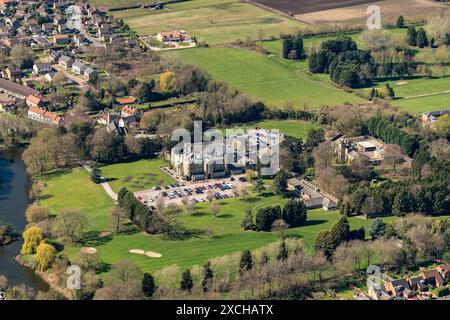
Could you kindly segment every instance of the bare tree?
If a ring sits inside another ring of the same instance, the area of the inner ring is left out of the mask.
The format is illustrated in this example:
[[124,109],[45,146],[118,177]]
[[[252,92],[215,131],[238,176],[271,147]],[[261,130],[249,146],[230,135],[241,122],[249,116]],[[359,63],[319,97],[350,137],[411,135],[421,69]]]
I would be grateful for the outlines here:
[[404,158],[404,154],[401,149],[397,144],[389,144],[384,146],[383,151],[383,162],[387,164],[392,165],[394,173],[397,173],[396,168],[396,164],[399,164]]
[[127,216],[127,213],[121,208],[114,208],[111,213],[111,216],[109,221],[109,225],[112,231],[116,234],[120,233],[123,223]]
[[273,230],[279,233],[281,239],[284,239],[285,237],[285,233],[289,226],[283,219],[278,219],[274,221],[272,225],[272,230]]
[[214,194],[212,190],[208,190],[206,194],[206,198],[208,202],[209,200],[210,205],[211,203],[212,202],[214,198]]
[[215,202],[210,205],[210,209],[214,216],[215,218],[217,215],[220,211],[220,207],[219,203]]

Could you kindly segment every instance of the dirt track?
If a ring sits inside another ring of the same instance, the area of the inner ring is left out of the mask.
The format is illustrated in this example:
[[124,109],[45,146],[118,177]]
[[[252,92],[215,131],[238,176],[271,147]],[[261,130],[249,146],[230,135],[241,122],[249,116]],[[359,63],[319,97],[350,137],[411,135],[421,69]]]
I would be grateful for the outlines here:
[[287,13],[291,12],[293,14],[301,14],[344,7],[359,5],[374,2],[373,0],[307,0],[251,0],[254,2],[262,4]]

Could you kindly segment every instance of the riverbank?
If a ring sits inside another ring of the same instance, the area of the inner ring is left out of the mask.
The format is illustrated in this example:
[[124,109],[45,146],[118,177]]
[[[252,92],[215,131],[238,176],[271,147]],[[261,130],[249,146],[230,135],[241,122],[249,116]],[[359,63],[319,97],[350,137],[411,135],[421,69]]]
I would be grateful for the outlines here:
[[10,285],[20,285],[24,284],[32,288],[36,291],[48,291],[50,286],[44,281],[29,268],[18,264],[15,259],[20,252],[23,242],[20,236],[27,224],[25,216],[25,212],[30,202],[29,193],[31,182],[26,172],[25,165],[22,160],[23,148],[0,148],[0,174],[1,178],[0,189],[0,221],[11,226],[14,233],[17,234],[16,241],[11,242],[5,246],[0,246],[0,274],[7,278]]

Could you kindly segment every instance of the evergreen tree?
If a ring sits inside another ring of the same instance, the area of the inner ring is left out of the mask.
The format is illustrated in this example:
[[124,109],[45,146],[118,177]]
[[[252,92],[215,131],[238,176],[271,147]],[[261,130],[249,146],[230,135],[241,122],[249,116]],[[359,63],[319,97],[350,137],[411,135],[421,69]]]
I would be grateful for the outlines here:
[[343,216],[338,221],[333,224],[330,230],[330,235],[333,247],[333,249],[340,245],[343,241],[347,241],[349,239],[350,233],[350,227],[347,218]]
[[[270,259],[266,252],[264,252],[266,251],[262,252],[260,261],[260,265],[264,265],[268,263],[270,260]],[[450,236],[450,233],[449,234]]]
[[254,187],[258,194],[258,196],[261,196],[262,192],[266,189],[264,183],[264,182],[261,175],[258,175],[255,182],[255,186]]
[[383,237],[386,231],[386,229],[387,225],[380,219],[376,219],[372,224],[369,230],[369,234],[373,240]]
[[414,26],[410,26],[408,29],[407,34],[407,43],[411,46],[416,46],[417,44],[416,40],[417,36],[417,32]]
[[303,38],[299,36],[295,38],[293,44],[293,50],[294,52],[293,59],[298,60],[303,58],[304,56],[304,51]]
[[193,281],[191,273],[189,269],[186,269],[182,274],[182,279],[180,283],[180,289],[184,291],[191,291],[193,287]]
[[288,173],[284,170],[280,170],[276,175],[274,180],[273,182],[274,190],[277,195],[283,195],[286,191],[287,187]]
[[284,59],[288,59],[290,54],[293,49],[293,42],[291,38],[290,37],[283,39],[282,56]]
[[211,268],[211,264],[209,260],[204,266],[203,269],[203,274],[202,287],[204,292],[207,292],[210,287],[212,283],[213,277],[214,276],[213,271]]
[[423,48],[428,46],[429,44],[429,42],[425,29],[422,28],[421,27],[417,33],[416,44],[419,48]]
[[286,260],[288,257],[288,250],[285,241],[282,241],[280,245],[279,252],[277,256],[277,260],[280,261]]
[[307,216],[307,211],[303,201],[296,199],[290,199],[286,204],[283,210],[282,215],[282,219],[291,227],[297,227],[302,225],[306,222]]
[[152,275],[148,273],[144,273],[142,281],[142,291],[145,297],[151,297],[154,293],[156,289],[156,288],[153,276]]
[[397,28],[403,28],[404,26],[404,17],[401,15],[400,15],[397,20],[396,24]]
[[251,210],[248,210],[246,213],[246,215],[241,225],[242,229],[245,230],[253,230],[255,229],[255,225],[253,221],[253,216]]
[[346,199],[341,206],[340,211],[341,215],[346,216],[346,217],[349,216],[351,210],[350,209],[350,201]]
[[240,259],[239,270],[241,272],[247,271],[252,269],[253,265],[253,259],[250,250],[244,250],[242,254]]

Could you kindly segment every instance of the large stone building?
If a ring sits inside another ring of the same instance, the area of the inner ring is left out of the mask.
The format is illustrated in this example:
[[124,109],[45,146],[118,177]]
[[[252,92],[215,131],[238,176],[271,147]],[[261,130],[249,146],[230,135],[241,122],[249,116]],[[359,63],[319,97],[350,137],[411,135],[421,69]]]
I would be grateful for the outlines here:
[[350,138],[342,137],[338,139],[334,142],[338,156],[338,160],[342,163],[349,163],[357,158],[361,158],[367,160],[374,165],[379,165],[384,158],[383,153],[383,149],[385,144],[380,140],[374,138],[372,137],[361,136],[357,137],[352,137]]

